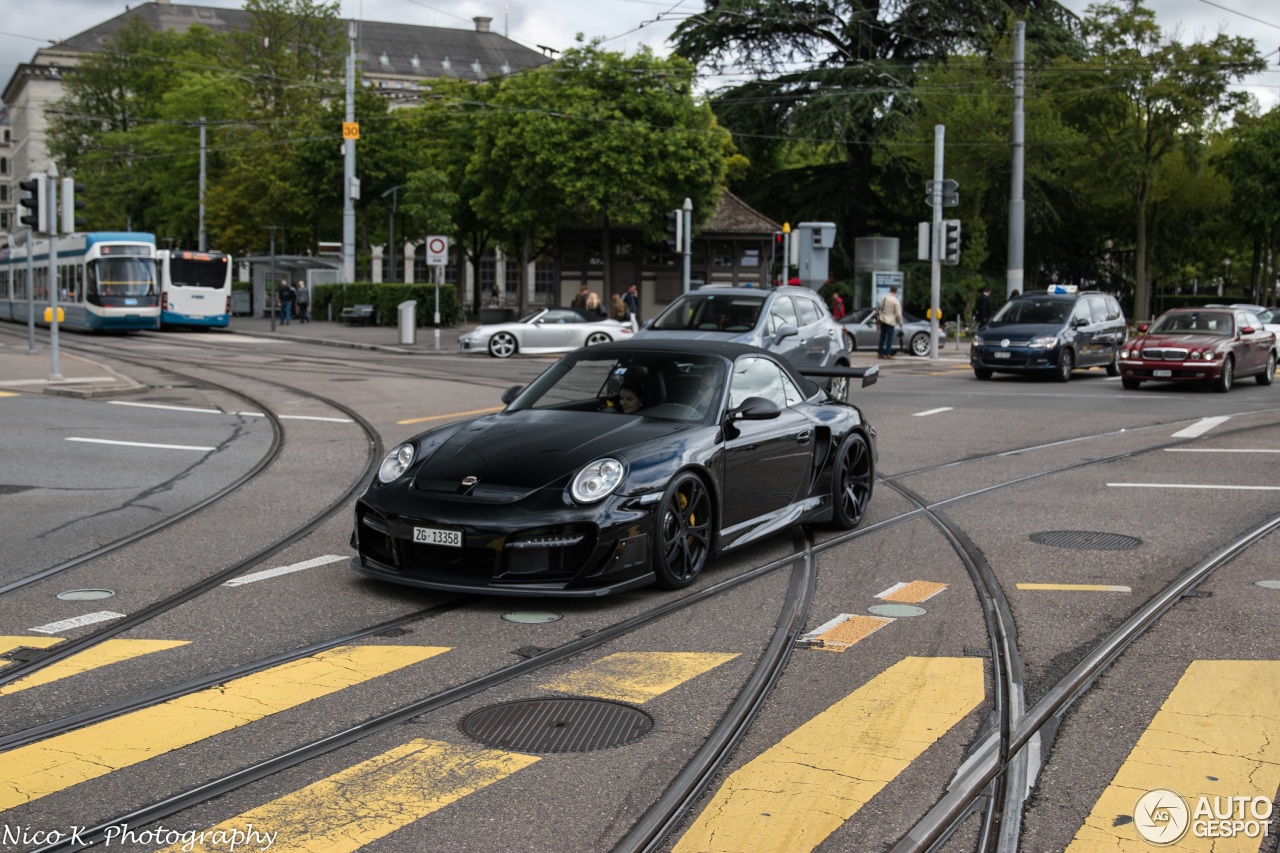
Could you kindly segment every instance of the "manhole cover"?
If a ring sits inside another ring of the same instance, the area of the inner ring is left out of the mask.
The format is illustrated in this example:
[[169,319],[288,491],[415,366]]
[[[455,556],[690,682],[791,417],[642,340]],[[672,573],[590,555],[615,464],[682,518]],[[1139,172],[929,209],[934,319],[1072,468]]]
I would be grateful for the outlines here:
[[484,708],[469,715],[462,722],[463,731],[476,740],[487,745],[504,749],[532,753],[584,752],[620,746],[638,740],[653,728],[653,719],[637,709],[607,701],[579,699],[540,699],[518,701]]
[[896,618],[912,617],[924,615],[927,611],[923,608],[912,605],[902,604],[883,604],[869,607],[868,612],[878,616]]
[[79,589],[65,591],[57,594],[57,599],[68,601],[86,601],[99,600],[112,597],[116,594],[112,590],[98,589]]
[[1089,531],[1047,531],[1033,534],[1029,537],[1035,543],[1058,547],[1088,550],[1126,550],[1136,548],[1144,544],[1140,539],[1120,534]]

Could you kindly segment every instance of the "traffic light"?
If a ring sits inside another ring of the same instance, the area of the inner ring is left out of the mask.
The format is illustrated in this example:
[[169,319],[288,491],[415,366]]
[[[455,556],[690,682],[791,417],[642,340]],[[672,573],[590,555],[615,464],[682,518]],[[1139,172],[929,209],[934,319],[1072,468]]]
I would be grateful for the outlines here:
[[961,223],[959,219],[948,219],[942,221],[943,230],[942,263],[950,265],[959,264],[960,256]]
[[82,230],[86,223],[82,217],[77,216],[76,212],[85,208],[86,204],[77,197],[84,193],[84,187],[70,178],[63,178],[61,188],[61,233],[70,234]]
[[682,211],[678,209],[666,213],[666,245],[669,251],[675,253],[679,253],[682,248]]
[[49,222],[48,199],[48,185],[47,176],[42,173],[34,172],[29,174],[26,180],[19,182],[19,187],[26,193],[19,201],[19,206],[28,208],[30,212],[20,217],[20,222],[28,227],[35,233],[46,233]]

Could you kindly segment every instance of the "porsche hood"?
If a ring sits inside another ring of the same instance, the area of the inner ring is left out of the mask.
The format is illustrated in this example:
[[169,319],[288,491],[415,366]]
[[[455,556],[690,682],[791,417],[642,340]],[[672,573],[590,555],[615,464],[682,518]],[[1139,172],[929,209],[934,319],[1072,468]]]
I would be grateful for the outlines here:
[[561,485],[584,465],[607,455],[626,460],[642,445],[661,440],[689,425],[610,413],[590,414],[541,410],[522,410],[486,416],[463,425],[427,456],[414,476],[413,489],[426,492],[473,495],[478,498],[514,499],[540,488]]

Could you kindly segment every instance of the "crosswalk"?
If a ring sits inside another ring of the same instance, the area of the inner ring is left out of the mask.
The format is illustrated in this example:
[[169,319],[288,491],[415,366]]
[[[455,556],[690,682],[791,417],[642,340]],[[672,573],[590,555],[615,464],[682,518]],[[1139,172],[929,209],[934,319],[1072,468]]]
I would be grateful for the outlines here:
[[[909,657],[901,659],[799,725],[726,777],[675,844],[675,851],[807,851],[818,847],[949,732],[983,705],[986,661],[976,657]],[[1196,661],[1191,665],[1076,835],[1071,851],[1151,849],[1133,805],[1146,790],[1167,786],[1187,796],[1187,835],[1176,849],[1258,850],[1257,838],[1195,838],[1192,817],[1206,779],[1216,779],[1209,794],[1252,797],[1254,811],[1280,784],[1280,661]],[[445,646],[355,645],[330,649],[158,704],[0,753],[0,810],[10,810],[406,668],[422,665],[453,651]],[[415,738],[206,828],[193,828],[165,851],[224,851],[228,840],[258,832],[277,851],[353,852],[538,764],[544,757],[469,743],[461,734],[456,740]],[[741,657],[733,650],[687,651],[650,650],[608,653],[534,685],[541,692],[609,700],[642,706],[703,679]],[[181,641],[113,640],[8,686],[0,694],[14,693],[184,645]],[[923,601],[944,589],[915,582],[888,589],[877,599]],[[59,638],[0,637],[0,655],[22,647],[49,648]]]

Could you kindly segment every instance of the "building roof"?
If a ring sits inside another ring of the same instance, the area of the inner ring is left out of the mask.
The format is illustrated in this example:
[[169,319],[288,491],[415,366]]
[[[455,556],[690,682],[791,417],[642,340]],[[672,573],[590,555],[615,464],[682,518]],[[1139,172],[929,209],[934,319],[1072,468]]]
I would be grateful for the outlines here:
[[730,191],[726,190],[711,218],[699,230],[699,234],[732,234],[756,236],[780,231],[782,226],[760,213]]
[[[489,29],[490,18],[476,17],[474,29],[457,29],[371,21],[359,22],[356,60],[367,79],[393,77],[407,80],[450,78],[479,82],[494,76],[514,73],[549,62],[547,57]],[[156,29],[184,32],[193,26],[202,25],[217,33],[247,29],[252,19],[246,10],[171,3],[166,0],[155,0],[136,6],[53,46],[52,50],[62,52],[98,52],[124,26],[132,20],[141,20]],[[346,21],[339,21],[344,38],[346,34]]]

